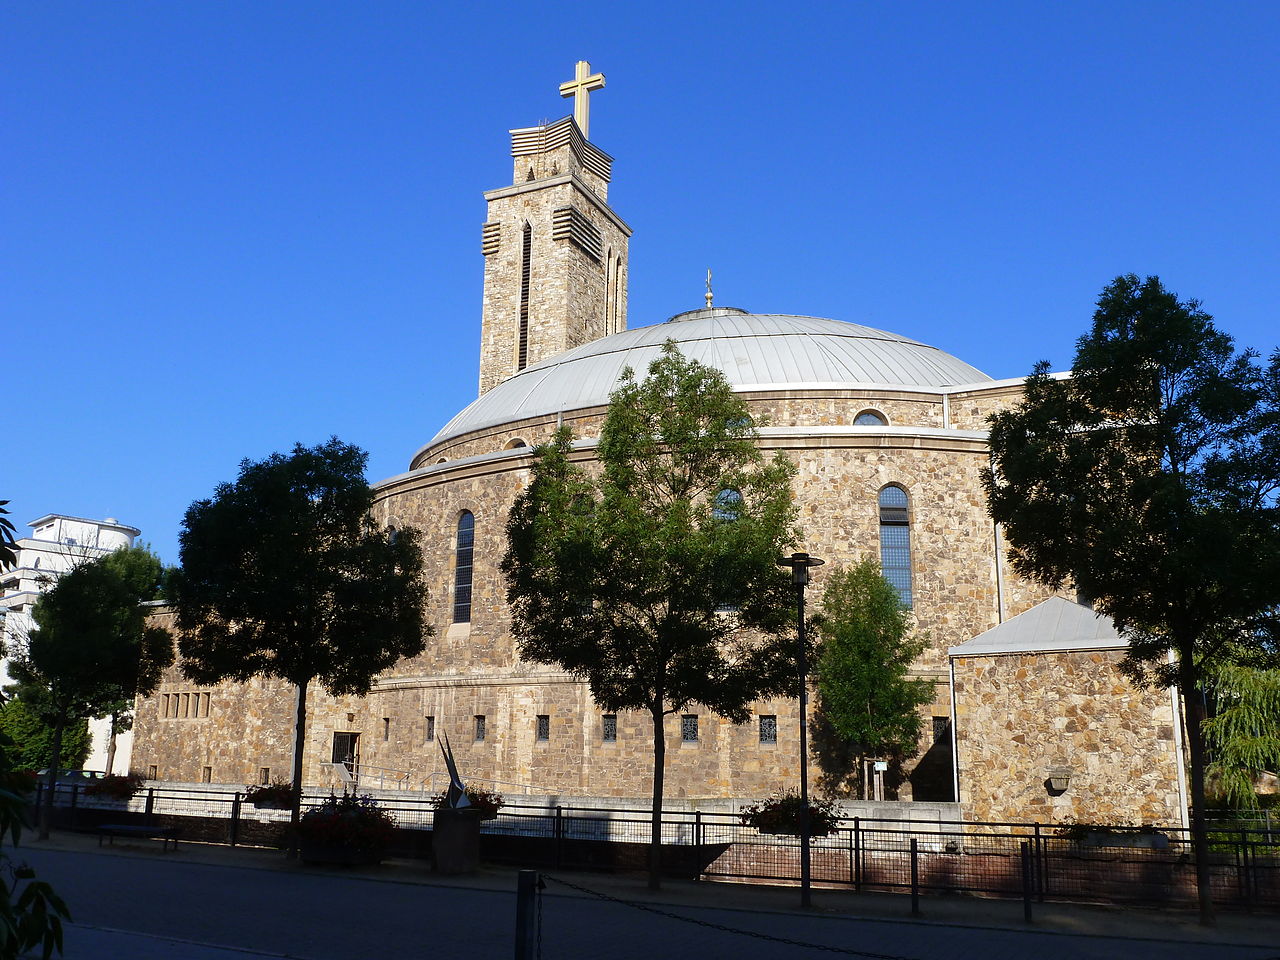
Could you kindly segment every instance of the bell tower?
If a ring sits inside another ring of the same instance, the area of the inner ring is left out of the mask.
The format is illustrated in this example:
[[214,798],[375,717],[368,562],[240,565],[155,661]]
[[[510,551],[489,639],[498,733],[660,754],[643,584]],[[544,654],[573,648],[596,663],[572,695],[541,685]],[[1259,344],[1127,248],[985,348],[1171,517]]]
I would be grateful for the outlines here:
[[628,240],[632,230],[606,202],[613,159],[589,141],[589,93],[604,87],[604,75],[591,73],[587,61],[578,61],[574,80],[561,84],[561,95],[575,98],[574,115],[539,126],[510,131],[514,166],[513,185],[485,193],[489,214],[483,226],[482,247],[485,261],[479,394],[530,365],[571,348],[626,329]]

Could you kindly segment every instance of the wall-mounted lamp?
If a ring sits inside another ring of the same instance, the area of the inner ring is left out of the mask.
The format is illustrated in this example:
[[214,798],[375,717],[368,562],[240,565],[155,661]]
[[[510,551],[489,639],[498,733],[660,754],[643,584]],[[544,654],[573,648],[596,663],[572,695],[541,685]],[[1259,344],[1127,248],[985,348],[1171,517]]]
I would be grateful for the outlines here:
[[1065,793],[1069,786],[1072,774],[1071,768],[1063,766],[1049,768],[1045,785],[1048,792],[1055,796]]
[[350,712],[346,714],[348,723],[355,723],[355,712]]

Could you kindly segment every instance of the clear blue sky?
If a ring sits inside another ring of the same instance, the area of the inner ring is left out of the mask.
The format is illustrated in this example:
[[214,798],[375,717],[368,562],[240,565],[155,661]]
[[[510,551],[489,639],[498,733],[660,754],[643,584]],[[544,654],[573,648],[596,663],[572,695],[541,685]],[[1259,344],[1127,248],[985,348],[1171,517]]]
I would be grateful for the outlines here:
[[705,268],[713,267],[718,305],[833,317],[884,328],[952,351],[995,377],[1024,376],[1039,358],[1065,370],[1101,287],[1119,273],[1157,274],[1178,294],[1196,297],[1240,343],[1270,352],[1280,339],[1279,3],[789,3],[480,4],[276,2],[53,2],[4,2],[0,47],[0,321],[7,400],[0,491],[20,523],[52,511],[137,525],[166,561],[174,562],[184,509],[236,474],[238,461],[335,436],[369,450],[371,481],[404,471],[412,453],[476,394],[485,190],[510,184],[507,130],[569,113],[556,88],[580,58],[607,74],[608,88],[592,97],[592,140],[616,158],[610,201],[631,226],[630,325],[647,325],[701,305]]

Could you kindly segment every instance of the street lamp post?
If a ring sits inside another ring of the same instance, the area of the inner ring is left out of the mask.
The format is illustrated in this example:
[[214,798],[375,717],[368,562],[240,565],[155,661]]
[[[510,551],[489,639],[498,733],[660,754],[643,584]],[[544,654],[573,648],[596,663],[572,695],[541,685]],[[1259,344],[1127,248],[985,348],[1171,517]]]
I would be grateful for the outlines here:
[[777,561],[779,565],[790,567],[797,597],[798,662],[799,674],[799,720],[800,788],[801,808],[799,817],[801,872],[801,907],[808,908],[811,903],[810,815],[808,791],[807,710],[807,664],[805,622],[805,587],[810,581],[809,569],[823,564],[823,560],[802,552],[796,552]]

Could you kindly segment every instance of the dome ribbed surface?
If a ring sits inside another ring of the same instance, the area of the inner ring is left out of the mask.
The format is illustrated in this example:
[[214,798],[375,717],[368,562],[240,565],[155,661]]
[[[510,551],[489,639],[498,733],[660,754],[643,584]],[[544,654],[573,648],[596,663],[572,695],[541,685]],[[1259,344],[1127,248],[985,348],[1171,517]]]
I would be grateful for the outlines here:
[[941,387],[990,381],[991,377],[954,356],[920,342],[866,326],[827,319],[787,315],[746,313],[732,308],[715,308],[682,314],[668,322],[625,331],[570,350],[529,367],[501,383],[469,405],[440,430],[429,446],[472,431],[522,419],[606,404],[624,369],[630,366],[641,380],[667,339],[674,339],[685,356],[722,371],[735,388],[800,389],[807,387]]

